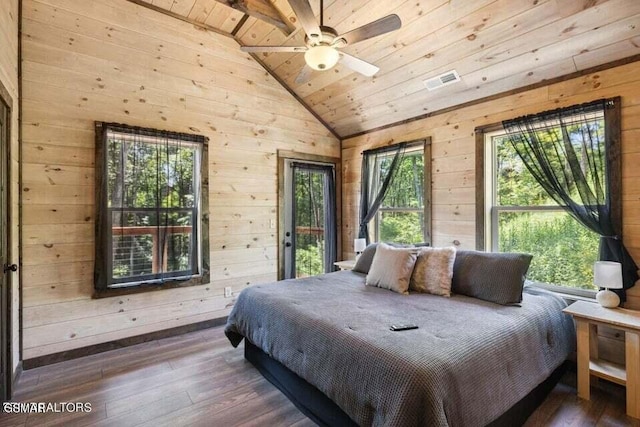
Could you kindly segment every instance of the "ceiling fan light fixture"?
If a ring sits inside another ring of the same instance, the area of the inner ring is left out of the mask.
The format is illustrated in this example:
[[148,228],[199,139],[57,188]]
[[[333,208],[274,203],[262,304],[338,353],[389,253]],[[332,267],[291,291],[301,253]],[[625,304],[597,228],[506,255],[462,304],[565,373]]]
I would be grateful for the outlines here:
[[[402,24],[400,17],[395,14],[391,14],[344,33],[340,34],[332,27],[324,25],[324,13],[323,0],[320,0],[320,18],[318,22],[309,0],[287,0],[304,32],[304,46],[242,46],[240,50],[251,53],[262,52],[305,52],[305,60],[306,64],[295,79],[296,84],[300,85],[305,83],[309,80],[312,70],[321,71],[331,70],[339,61],[343,67],[369,77],[375,75],[380,69],[376,66],[363,60],[340,51],[342,48],[392,32],[401,28]],[[240,3],[247,3],[247,0]]]
[[317,45],[319,46],[314,46],[308,49],[305,54],[305,60],[308,66],[315,70],[321,71],[331,69],[336,65],[340,58],[340,56],[337,50],[330,46],[324,45]]

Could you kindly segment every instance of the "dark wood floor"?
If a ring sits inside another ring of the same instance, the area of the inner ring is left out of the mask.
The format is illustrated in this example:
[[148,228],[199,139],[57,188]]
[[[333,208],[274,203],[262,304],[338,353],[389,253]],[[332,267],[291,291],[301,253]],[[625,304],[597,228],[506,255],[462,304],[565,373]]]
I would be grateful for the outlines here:
[[[14,401],[22,402],[91,402],[93,410],[89,413],[64,414],[12,415],[0,413],[0,426],[34,426],[39,425],[86,426],[214,426],[310,426],[315,425],[298,411],[278,390],[265,380],[243,357],[243,349],[232,349],[219,327],[87,357],[75,360],[25,371],[17,387]],[[624,389],[616,386],[603,386],[602,390],[594,389],[592,402],[585,402],[576,397],[575,374],[567,374],[528,422],[526,426],[640,426],[638,422],[625,416]]]

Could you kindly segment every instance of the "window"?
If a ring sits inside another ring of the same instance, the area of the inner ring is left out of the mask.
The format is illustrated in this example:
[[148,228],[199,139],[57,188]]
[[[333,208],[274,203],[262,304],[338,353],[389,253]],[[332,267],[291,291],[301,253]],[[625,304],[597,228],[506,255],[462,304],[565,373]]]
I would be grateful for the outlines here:
[[96,126],[97,146],[96,197],[97,217],[96,262],[96,287],[99,292],[120,289],[169,287],[204,283],[208,281],[208,228],[206,222],[208,206],[207,199],[207,169],[206,142],[205,137],[97,122]]
[[[580,294],[581,290],[592,291],[597,289],[593,284],[593,264],[598,258],[599,236],[581,224],[554,201],[545,191],[527,169],[502,130],[485,134],[485,250],[499,252],[520,252],[529,253],[534,256],[526,278],[535,282],[550,285],[555,289]],[[601,119],[593,124],[593,130],[604,133],[604,123]],[[578,136],[579,130],[575,129]]]
[[[404,153],[387,191],[375,217],[373,229],[376,241],[407,243],[429,242],[425,212],[425,144],[422,140],[419,144],[409,145]],[[394,155],[385,155],[377,158],[374,173],[378,176],[384,176],[392,161]]]

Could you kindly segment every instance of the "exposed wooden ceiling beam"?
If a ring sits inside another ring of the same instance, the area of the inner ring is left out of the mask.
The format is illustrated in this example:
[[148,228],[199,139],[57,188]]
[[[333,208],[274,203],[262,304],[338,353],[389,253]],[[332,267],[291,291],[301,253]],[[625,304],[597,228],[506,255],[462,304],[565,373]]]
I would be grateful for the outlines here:
[[191,24],[197,27],[231,38],[236,38],[231,33],[226,32],[207,24],[197,21],[176,13],[149,3],[145,1],[141,0],[126,0],[135,4],[171,17]]
[[293,24],[272,1],[268,0],[215,0],[228,6],[241,11],[246,14],[275,26],[286,34],[287,36],[297,29]]

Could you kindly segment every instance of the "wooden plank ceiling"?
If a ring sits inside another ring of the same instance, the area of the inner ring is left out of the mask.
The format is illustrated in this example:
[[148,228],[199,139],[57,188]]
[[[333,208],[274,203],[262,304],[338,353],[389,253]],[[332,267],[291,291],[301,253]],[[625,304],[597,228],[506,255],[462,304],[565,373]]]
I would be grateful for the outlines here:
[[[404,26],[398,31],[346,47],[343,51],[380,66],[379,74],[368,78],[353,72],[339,64],[329,71],[314,72],[310,81],[299,86],[294,80],[304,63],[303,53],[280,53],[260,54],[262,61],[340,136],[344,137],[582,70],[616,60],[640,54],[640,0],[325,0],[324,5],[324,23],[342,33],[391,13],[399,15]],[[287,25],[299,28],[296,18],[286,0],[143,0],[166,10],[230,33],[235,31],[237,40],[244,45],[303,46],[304,35],[300,28],[290,32],[255,14],[246,16],[237,6],[255,3],[272,3]],[[454,69],[461,75],[463,81],[432,92],[426,90],[423,81]],[[319,0],[310,0],[315,12],[319,17]],[[235,9],[222,3],[234,4]]]

